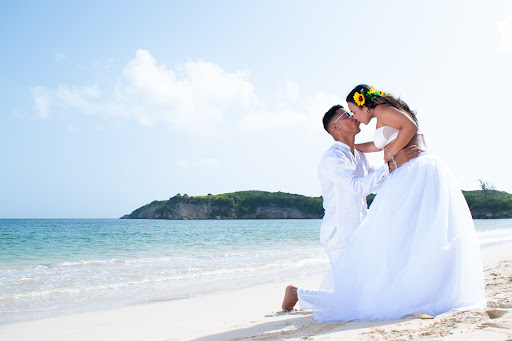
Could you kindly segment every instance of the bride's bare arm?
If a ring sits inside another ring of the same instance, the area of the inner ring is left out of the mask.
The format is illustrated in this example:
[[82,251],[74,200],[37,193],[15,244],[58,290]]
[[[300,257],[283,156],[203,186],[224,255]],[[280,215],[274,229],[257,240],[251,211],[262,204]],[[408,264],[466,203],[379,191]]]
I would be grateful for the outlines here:
[[395,155],[406,146],[407,146],[410,141],[417,131],[417,126],[410,116],[403,112],[389,105],[383,105],[376,108],[375,115],[379,121],[379,125],[392,127],[399,130],[398,134],[393,144],[386,145],[384,156],[386,162],[392,159],[387,152],[388,150],[391,154]]
[[376,145],[372,142],[365,142],[367,143],[363,143],[355,144],[355,148],[359,151],[365,153],[378,152],[382,150],[375,146]]

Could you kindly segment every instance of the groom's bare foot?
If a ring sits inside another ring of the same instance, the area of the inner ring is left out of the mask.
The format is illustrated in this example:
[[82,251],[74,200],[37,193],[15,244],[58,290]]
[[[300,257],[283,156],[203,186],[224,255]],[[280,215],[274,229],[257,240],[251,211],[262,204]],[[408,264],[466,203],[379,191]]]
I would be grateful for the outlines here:
[[283,300],[282,306],[282,310],[286,312],[292,311],[296,303],[298,302],[297,287],[290,285],[288,285],[285,290],[285,296]]

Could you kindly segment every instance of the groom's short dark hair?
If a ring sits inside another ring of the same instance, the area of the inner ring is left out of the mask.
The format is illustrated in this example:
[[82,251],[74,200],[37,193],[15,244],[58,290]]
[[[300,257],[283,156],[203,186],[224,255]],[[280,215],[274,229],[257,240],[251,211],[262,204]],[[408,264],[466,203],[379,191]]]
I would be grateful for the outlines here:
[[342,108],[344,109],[344,107],[343,106],[338,104],[339,105],[335,105],[328,110],[325,114],[323,118],[323,125],[325,130],[329,133],[328,127],[329,125],[329,123],[332,118],[336,113],[336,111]]

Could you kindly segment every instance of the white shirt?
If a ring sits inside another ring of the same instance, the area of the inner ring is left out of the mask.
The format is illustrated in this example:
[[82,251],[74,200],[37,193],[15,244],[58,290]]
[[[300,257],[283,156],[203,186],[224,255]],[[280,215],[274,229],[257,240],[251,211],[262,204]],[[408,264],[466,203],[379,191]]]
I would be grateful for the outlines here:
[[376,191],[389,172],[388,166],[384,165],[376,170],[370,166],[364,153],[355,150],[355,157],[351,152],[349,146],[336,140],[333,145],[327,150],[321,159],[318,172],[322,190],[324,212],[320,234],[320,240],[332,260],[331,253],[342,248],[367,214],[367,208],[366,195]]

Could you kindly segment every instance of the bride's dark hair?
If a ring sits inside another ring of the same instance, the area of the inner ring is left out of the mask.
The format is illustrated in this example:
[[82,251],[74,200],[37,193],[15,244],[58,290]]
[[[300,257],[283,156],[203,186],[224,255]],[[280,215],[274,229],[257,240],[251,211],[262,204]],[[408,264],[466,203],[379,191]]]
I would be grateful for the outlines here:
[[[390,95],[384,96],[375,95],[371,97],[371,100],[365,102],[364,105],[369,108],[374,108],[381,104],[388,104],[408,114],[412,118],[414,122],[418,125],[418,121],[415,112],[409,108],[409,107],[404,101],[400,99]],[[361,89],[363,89],[365,94],[370,91],[370,86],[363,84],[359,84],[347,95],[346,99],[347,103],[353,103],[357,105],[354,96],[357,92],[361,93]]]

